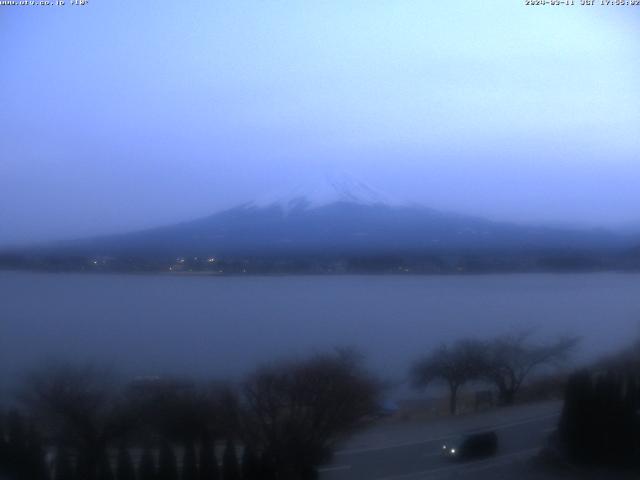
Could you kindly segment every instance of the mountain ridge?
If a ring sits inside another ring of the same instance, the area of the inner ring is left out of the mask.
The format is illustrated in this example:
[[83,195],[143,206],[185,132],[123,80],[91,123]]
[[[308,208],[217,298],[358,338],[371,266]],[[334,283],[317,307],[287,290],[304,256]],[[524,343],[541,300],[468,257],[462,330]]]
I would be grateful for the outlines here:
[[313,209],[335,203],[352,203],[366,205],[409,206],[408,202],[402,201],[374,187],[363,181],[345,173],[325,174],[320,181],[310,185],[299,184],[285,192],[272,193],[241,205],[247,208],[259,208],[277,206],[281,208],[286,212],[292,209],[299,208]]
[[194,265],[200,265],[201,259],[226,259],[247,266],[250,259],[266,259],[272,263],[313,262],[325,265],[360,258],[386,258],[385,265],[414,265],[428,258],[429,269],[434,264],[451,264],[450,259],[483,259],[480,264],[509,265],[530,266],[549,258],[562,258],[563,265],[598,265],[610,263],[610,257],[621,255],[640,243],[637,237],[617,234],[604,230],[567,229],[524,225],[493,221],[469,215],[443,212],[424,206],[397,200],[359,181],[344,176],[330,181],[308,193],[298,187],[287,194],[249,202],[195,220],[134,232],[69,241],[18,251],[26,258],[76,258],[79,265],[96,265],[109,259],[136,265],[152,264],[161,269],[179,267],[175,259],[190,259]]

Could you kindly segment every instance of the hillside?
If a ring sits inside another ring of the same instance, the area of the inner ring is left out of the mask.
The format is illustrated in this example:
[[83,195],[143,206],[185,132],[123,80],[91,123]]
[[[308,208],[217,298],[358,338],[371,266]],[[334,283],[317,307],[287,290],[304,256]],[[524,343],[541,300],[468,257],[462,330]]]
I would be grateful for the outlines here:
[[613,258],[624,254],[633,244],[633,238],[601,230],[562,229],[501,223],[475,217],[437,211],[423,206],[398,201],[357,180],[343,177],[327,179],[317,186],[306,190],[298,188],[286,194],[253,201],[192,221],[126,234],[93,238],[42,246],[34,249],[5,252],[3,263],[25,264],[25,259],[70,259],[82,265],[88,261],[90,265],[122,263],[169,266],[212,264],[223,260],[246,263],[310,262],[314,265],[341,262],[367,264],[373,262],[373,270],[384,268],[436,271],[459,271],[461,260],[466,271],[471,263],[481,270],[526,270],[534,268],[570,270],[575,269],[598,269],[611,264]]

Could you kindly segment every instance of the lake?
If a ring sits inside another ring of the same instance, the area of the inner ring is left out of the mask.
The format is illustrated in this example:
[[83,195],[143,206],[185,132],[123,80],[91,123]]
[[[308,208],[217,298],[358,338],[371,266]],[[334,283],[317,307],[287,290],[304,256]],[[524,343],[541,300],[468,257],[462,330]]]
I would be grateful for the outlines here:
[[484,337],[520,328],[537,327],[540,338],[566,333],[584,336],[578,356],[582,361],[628,343],[640,335],[640,274],[539,274],[467,276],[333,276],[215,277],[199,276],[56,274],[0,271],[0,371],[5,380],[49,359],[88,361],[109,364],[131,375],[181,374],[215,377],[234,377],[250,371],[260,362],[348,345],[356,346],[366,354],[370,368],[390,379],[402,380],[413,359],[442,343],[466,336]]

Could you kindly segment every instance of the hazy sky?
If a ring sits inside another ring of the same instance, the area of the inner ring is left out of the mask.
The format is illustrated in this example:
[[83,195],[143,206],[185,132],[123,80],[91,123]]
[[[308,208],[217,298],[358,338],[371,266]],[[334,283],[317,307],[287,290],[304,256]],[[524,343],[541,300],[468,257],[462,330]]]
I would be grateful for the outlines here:
[[0,244],[71,237],[151,226],[204,215],[329,170],[345,170],[396,196],[435,207],[508,220],[614,226],[640,223],[640,56],[640,7],[528,7],[520,0],[464,1],[268,1],[147,1],[91,0],[85,7],[0,7],[0,127]]

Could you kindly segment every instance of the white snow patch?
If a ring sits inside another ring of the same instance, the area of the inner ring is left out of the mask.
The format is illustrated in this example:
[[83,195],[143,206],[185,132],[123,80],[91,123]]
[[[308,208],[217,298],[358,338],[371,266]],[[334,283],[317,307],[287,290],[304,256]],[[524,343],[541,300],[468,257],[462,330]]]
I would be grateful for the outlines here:
[[286,212],[295,209],[312,209],[340,202],[351,203],[361,205],[376,205],[396,207],[409,205],[408,203],[401,201],[371,186],[364,182],[345,174],[325,175],[322,180],[310,185],[298,185],[285,192],[273,193],[257,199],[245,205],[248,208],[280,207]]

